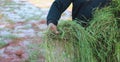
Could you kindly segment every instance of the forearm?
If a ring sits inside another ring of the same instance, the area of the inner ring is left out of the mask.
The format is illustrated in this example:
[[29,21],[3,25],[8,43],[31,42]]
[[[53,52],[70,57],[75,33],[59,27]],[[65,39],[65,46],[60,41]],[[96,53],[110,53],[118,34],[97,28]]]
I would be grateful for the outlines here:
[[56,25],[58,24],[58,20],[60,19],[61,15],[67,8],[70,4],[71,4],[72,0],[55,0],[52,5],[48,14],[47,19],[47,24],[52,23]]

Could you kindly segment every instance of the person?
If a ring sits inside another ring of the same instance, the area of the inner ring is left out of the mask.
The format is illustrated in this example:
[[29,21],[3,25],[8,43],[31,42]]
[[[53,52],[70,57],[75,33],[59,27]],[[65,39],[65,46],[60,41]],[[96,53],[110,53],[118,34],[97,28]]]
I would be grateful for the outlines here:
[[84,26],[87,25],[89,21],[87,20],[90,20],[92,17],[92,12],[93,12],[95,8],[101,8],[107,5],[110,1],[111,0],[55,0],[52,5],[47,16],[47,24],[50,30],[57,34],[60,32],[57,31],[57,27],[56,27],[60,18],[62,13],[68,8],[71,3],[73,4],[72,11],[72,19],[75,20],[79,21],[83,27]]

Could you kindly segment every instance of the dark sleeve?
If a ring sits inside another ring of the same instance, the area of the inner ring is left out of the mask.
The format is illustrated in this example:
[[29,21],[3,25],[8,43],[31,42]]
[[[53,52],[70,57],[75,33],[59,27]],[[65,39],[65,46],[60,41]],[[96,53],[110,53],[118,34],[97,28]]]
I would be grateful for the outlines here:
[[52,23],[56,25],[58,24],[58,20],[60,19],[62,13],[67,9],[70,4],[71,4],[72,0],[55,0],[52,5],[47,16],[47,24]]

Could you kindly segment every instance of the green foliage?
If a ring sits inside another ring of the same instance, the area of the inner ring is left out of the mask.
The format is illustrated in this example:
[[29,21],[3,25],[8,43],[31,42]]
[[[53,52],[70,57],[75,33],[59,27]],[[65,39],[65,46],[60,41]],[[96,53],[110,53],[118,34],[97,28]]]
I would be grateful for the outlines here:
[[117,32],[118,28],[117,26],[117,22],[111,7],[105,7],[105,8],[98,10],[96,10],[95,14],[94,12],[94,16],[90,23],[91,24],[87,29],[90,34],[91,32],[91,34],[96,40],[95,42],[91,43],[91,45],[93,49],[94,54],[97,60],[97,62],[117,62],[115,54],[115,45],[118,41],[117,40]]
[[[46,50],[46,62],[120,62],[120,38],[120,29],[119,25],[120,19],[119,15],[120,7],[120,0],[113,0],[111,4],[113,5],[106,7],[105,7],[101,9],[98,8],[93,14],[93,18],[90,23],[90,26],[85,29],[85,28],[80,26],[80,25],[73,21],[63,21],[60,23],[59,23],[58,27],[57,27],[60,33],[61,34],[57,35],[50,31],[47,32],[45,36],[43,46]],[[114,6],[115,4],[115,8]]]
[[114,14],[115,12],[115,16],[120,18],[120,0],[112,0],[111,6],[113,9]]
[[120,12],[120,0],[112,0],[112,6],[115,8],[113,9],[118,11],[119,10]]
[[47,54],[46,53],[46,58],[47,62],[79,62],[77,61],[84,62],[92,62],[96,61],[93,56],[92,49],[91,50],[89,42],[93,42],[94,40],[94,38],[90,36],[90,34],[89,33],[85,31],[85,29],[75,22],[73,21],[65,21],[61,22],[58,26],[58,29],[60,33],[61,34],[57,35],[50,31],[48,31],[45,37],[45,42],[43,44],[44,48],[46,48]]
[[[96,10],[95,14],[94,12],[94,17],[91,23],[91,24],[86,30],[82,27],[76,23],[71,21],[67,22],[63,22],[58,25],[58,29],[60,33],[59,35],[55,35],[55,34],[49,31],[47,34],[46,38],[45,38],[47,42],[44,45],[48,52],[47,57],[46,55],[47,61],[48,62],[66,62],[66,57],[70,59],[70,61],[75,62],[113,62],[113,61],[117,62],[117,56],[115,54],[115,44],[118,42],[116,36],[117,38],[117,25],[116,18],[115,18],[113,13],[110,7],[106,7],[106,8],[100,10]],[[62,51],[56,54],[54,53],[56,53],[55,49],[59,50],[61,49],[56,49],[61,46],[63,49]],[[59,55],[62,55],[61,60]],[[64,56],[64,54],[66,54],[65,58]],[[61,44],[59,47],[58,44]],[[58,57],[57,54],[59,54]]]
[[118,62],[120,61],[120,42],[118,42],[117,44],[116,42],[115,48],[115,52]]

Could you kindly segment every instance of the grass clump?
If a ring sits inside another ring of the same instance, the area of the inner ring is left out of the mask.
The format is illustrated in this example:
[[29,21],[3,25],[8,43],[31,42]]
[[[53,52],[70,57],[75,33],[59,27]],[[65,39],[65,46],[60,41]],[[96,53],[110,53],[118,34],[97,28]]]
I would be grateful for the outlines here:
[[58,29],[60,33],[61,34],[57,35],[50,31],[48,31],[45,37],[45,41],[44,44],[43,44],[46,49],[47,55],[46,53],[46,57],[47,61],[45,62],[80,62],[78,61],[83,62],[93,62],[95,61],[92,53],[92,48],[91,50],[89,42],[93,42],[94,40],[94,38],[90,36],[88,32],[85,31],[85,29],[75,22],[73,21],[65,21],[61,22],[58,26]]
[[[116,0],[112,2],[112,5],[107,7],[105,7],[101,9],[98,8],[93,14],[93,18],[90,23],[90,25],[86,28],[83,27],[78,24],[74,21],[62,21],[57,27],[60,33],[61,34],[57,35],[50,31],[47,32],[44,39],[46,40],[43,43],[43,45],[46,50],[46,62],[120,62],[120,38],[120,33],[119,20],[120,22],[119,12],[120,0]],[[113,5],[116,5],[116,7],[111,6]],[[118,2],[115,4],[114,3],[114,2]]]
[[91,24],[87,29],[88,31],[91,35],[92,36],[96,39],[96,41],[92,43],[91,44],[94,54],[97,60],[97,62],[117,62],[115,52],[115,45],[118,41],[117,40],[117,31],[118,29],[117,24],[116,17],[115,17],[111,7],[105,7],[105,8],[98,10],[95,11],[94,16],[90,23]]

